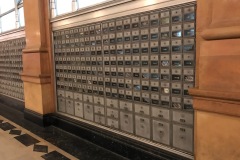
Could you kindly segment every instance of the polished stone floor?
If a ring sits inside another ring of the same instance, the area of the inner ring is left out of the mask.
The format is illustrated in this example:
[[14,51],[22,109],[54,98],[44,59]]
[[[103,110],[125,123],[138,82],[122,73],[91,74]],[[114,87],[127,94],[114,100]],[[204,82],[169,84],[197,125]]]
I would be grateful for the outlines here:
[[77,158],[71,155],[57,147],[39,137],[38,136],[23,128],[9,120],[1,116],[0,117],[0,156],[2,160],[44,160],[42,159],[49,160],[61,160],[76,160]]
[[85,160],[125,160],[127,159],[110,151],[100,147],[92,143],[62,130],[58,128],[51,126],[44,128],[37,125],[25,119],[23,113],[17,110],[11,108],[7,106],[0,104],[0,160],[36,160],[40,159],[44,160],[66,160],[70,159],[72,160],[76,159]]

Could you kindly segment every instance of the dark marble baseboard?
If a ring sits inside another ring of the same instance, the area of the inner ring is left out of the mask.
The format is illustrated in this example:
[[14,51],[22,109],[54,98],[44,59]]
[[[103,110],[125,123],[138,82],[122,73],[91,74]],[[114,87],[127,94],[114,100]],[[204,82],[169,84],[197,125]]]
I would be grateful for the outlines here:
[[44,127],[50,126],[52,124],[51,120],[50,116],[51,118],[51,114],[48,114],[42,115],[38,113],[25,108],[24,111],[24,118],[41,126]]
[[117,134],[98,128],[92,126],[87,124],[58,114],[55,114],[51,116],[52,120],[52,126],[53,125],[66,131],[74,134],[93,143],[105,148],[132,160],[186,160],[186,158],[180,156],[164,150],[160,150],[160,149],[135,140],[133,140],[124,136]]
[[22,112],[23,112],[25,107],[25,103],[22,101],[15,99],[12,98],[4,95],[0,94],[0,103],[13,108],[18,110]]

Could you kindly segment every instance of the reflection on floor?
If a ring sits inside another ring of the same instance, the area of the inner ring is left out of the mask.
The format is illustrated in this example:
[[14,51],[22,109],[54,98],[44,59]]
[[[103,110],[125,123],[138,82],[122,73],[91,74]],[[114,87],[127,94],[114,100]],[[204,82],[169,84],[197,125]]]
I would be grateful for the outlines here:
[[[34,159],[58,160],[59,159],[64,160],[67,158],[73,159],[88,160],[127,160],[127,159],[110,151],[100,147],[92,143],[62,130],[53,126],[51,126],[44,128],[37,125],[25,119],[23,112],[17,110],[3,104],[0,104],[0,121],[0,125],[0,160],[8,160],[9,152],[11,156],[20,156],[16,159],[12,158],[11,160],[29,160],[27,159],[36,160]],[[11,146],[16,146],[11,148],[7,151],[8,146],[3,151],[1,148],[6,145]],[[66,158],[61,157],[63,154]],[[6,157],[2,158],[4,154]]]
[[1,159],[4,160],[41,160],[45,159],[46,160],[53,160],[57,159],[66,160],[73,160],[78,159],[71,155],[55,146],[49,143],[32,133],[14,123],[7,119],[1,116],[0,117],[0,151]]

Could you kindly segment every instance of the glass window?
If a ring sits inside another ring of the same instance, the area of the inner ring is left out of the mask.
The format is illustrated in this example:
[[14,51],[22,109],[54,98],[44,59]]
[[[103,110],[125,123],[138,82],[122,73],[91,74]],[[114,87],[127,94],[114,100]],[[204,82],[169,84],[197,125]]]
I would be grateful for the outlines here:
[[22,6],[20,9],[19,7],[19,19],[20,27],[26,26],[25,25],[24,12],[24,10]]
[[72,0],[56,0],[57,15],[58,15],[70,12],[72,11]]
[[95,4],[97,4],[108,0],[79,0],[79,9],[91,6]]
[[1,13],[4,13],[16,7],[15,6],[14,0],[0,0],[0,5]]
[[2,33],[3,32],[10,30],[17,28],[16,27],[15,11],[12,12],[6,15],[1,18],[2,29]]

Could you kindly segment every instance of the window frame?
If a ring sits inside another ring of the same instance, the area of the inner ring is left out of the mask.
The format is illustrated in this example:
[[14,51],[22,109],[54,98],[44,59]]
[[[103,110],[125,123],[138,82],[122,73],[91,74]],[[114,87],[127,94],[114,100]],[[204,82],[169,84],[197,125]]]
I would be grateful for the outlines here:
[[[0,13],[0,34],[2,34],[6,32],[10,32],[14,30],[23,28],[25,27],[25,23],[23,27],[22,25],[21,27],[20,22],[19,9],[22,8],[24,9],[23,5],[23,1],[21,0],[13,0],[14,2],[14,8],[11,9],[3,13]],[[7,15],[13,12],[14,12],[15,14],[15,28],[4,31],[2,31],[2,17]],[[18,22],[18,26],[17,24]]]

